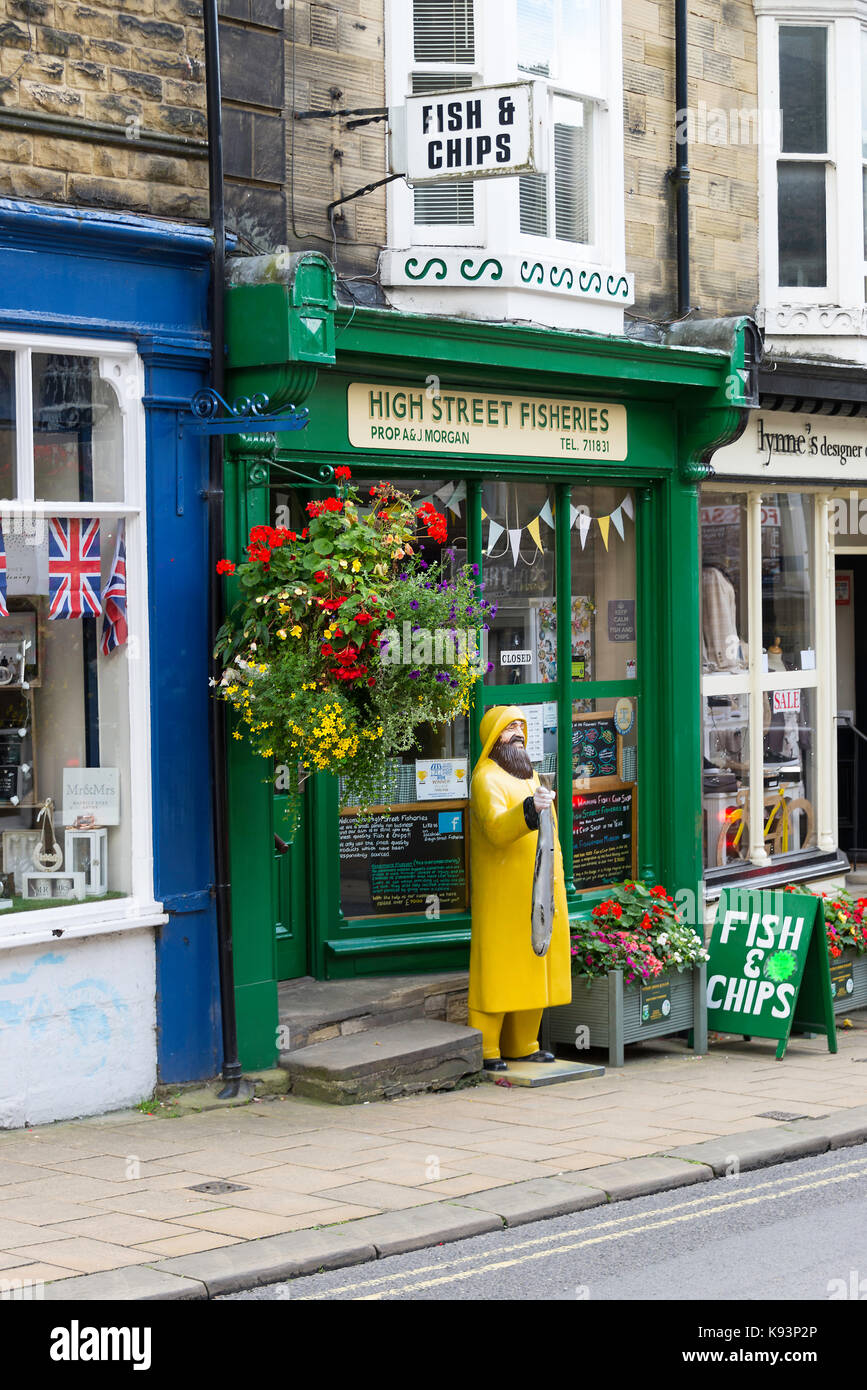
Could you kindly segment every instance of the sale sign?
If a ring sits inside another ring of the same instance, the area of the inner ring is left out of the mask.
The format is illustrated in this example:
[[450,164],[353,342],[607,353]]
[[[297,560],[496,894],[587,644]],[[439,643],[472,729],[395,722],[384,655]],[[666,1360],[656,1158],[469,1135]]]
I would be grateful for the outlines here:
[[712,1030],[778,1040],[777,1059],[783,1059],[792,1028],[826,1033],[830,1052],[837,1051],[831,984],[825,937],[823,899],[810,895],[776,891],[733,891],[721,895],[709,950],[707,994],[708,1025]]
[[773,713],[801,713],[801,690],[776,690],[772,691],[773,707]]

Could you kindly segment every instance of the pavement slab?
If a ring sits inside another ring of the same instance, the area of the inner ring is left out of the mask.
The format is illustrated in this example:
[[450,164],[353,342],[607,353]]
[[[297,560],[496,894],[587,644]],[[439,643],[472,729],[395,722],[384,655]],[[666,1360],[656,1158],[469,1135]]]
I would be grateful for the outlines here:
[[461,1199],[460,1205],[492,1213],[499,1217],[502,1223],[509,1227],[522,1225],[548,1217],[556,1217],[603,1204],[606,1199],[604,1193],[589,1186],[584,1187],[553,1177],[500,1188]]
[[378,1257],[400,1254],[502,1229],[502,1222],[497,1216],[488,1212],[468,1210],[465,1204],[438,1203],[434,1206],[417,1207],[407,1210],[386,1212],[357,1222],[353,1228],[354,1234],[371,1240]]

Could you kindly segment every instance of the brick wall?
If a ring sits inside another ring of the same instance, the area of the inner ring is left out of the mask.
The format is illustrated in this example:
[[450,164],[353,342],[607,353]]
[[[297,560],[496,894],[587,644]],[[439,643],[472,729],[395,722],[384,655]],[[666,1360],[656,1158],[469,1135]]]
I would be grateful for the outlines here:
[[[384,127],[381,122],[351,130],[339,118],[295,121],[291,112],[380,107],[385,101],[383,0],[341,0],[340,4],[322,3],[318,0],[294,0],[294,46],[293,42],[293,4],[288,0],[285,18],[286,49],[287,165],[290,246],[318,248],[331,255],[332,239],[326,210],[329,203],[387,176]],[[374,273],[380,249],[386,241],[386,206],[384,188],[336,209],[337,263],[341,275]]]
[[89,0],[0,0],[0,195],[198,220],[207,218],[206,122],[201,8],[197,0],[116,0],[103,4]]
[[[689,103],[694,125],[689,152],[692,303],[705,317],[754,311],[758,296],[758,153],[756,129],[742,114],[757,109],[756,24],[751,0],[695,0],[689,6]],[[623,0],[624,42],[625,167],[627,265],[636,274],[636,314],[661,318],[676,315],[676,251],[673,190],[665,177],[675,162],[675,107],[674,0]]]

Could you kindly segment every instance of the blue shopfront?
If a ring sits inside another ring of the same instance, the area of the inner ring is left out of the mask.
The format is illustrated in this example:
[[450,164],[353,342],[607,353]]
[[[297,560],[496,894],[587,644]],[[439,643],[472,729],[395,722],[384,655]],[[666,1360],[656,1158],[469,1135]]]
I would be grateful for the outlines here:
[[214,907],[208,726],[208,457],[201,436],[181,426],[184,406],[209,377],[208,297],[211,239],[209,229],[142,218],[0,200],[0,508],[5,558],[0,581],[0,1129],[133,1105],[152,1093],[154,1084],[214,1076],[220,1065],[218,958]]

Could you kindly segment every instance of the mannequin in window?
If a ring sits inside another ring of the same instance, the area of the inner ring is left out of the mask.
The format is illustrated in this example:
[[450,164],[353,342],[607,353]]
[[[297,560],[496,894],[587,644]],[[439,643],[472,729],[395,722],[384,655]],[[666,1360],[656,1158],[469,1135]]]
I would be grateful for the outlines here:
[[737,633],[737,596],[735,587],[722,565],[708,562],[702,569],[702,655],[706,669],[721,671],[738,671],[746,668],[748,657],[747,643]]

